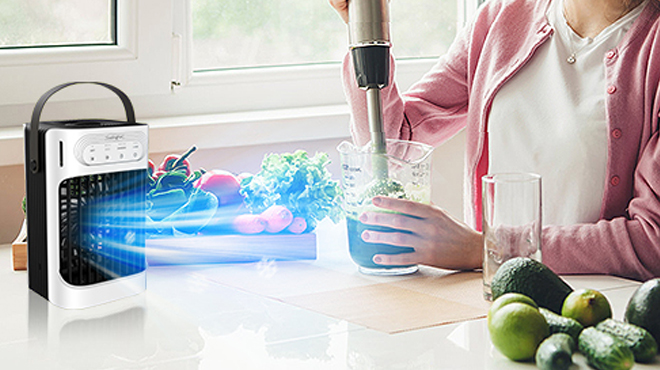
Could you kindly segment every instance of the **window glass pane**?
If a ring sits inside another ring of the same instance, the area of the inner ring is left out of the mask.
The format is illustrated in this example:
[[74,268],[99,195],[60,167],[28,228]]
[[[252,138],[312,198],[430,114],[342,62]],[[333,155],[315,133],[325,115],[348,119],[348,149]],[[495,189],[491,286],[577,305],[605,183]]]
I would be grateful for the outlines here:
[[398,58],[431,57],[437,57],[445,53],[456,36],[457,16],[457,0],[390,0],[391,11],[391,36],[393,45],[392,52]]
[[[330,62],[341,60],[347,51],[348,43],[347,28],[326,0],[193,0],[193,64],[196,71],[217,69]],[[457,15],[457,0],[391,0],[391,27],[393,47],[392,51],[397,58],[414,57],[433,57],[443,54],[453,39],[456,31]]]
[[20,47],[91,44],[115,44],[115,0],[0,0],[0,47]]

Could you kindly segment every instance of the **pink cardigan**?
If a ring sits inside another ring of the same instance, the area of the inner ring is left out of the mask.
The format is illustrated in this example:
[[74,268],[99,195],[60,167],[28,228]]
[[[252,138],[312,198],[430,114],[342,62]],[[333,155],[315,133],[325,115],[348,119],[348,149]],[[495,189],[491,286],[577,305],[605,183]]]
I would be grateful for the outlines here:
[[[609,274],[644,280],[660,275],[660,148],[658,128],[658,115],[660,111],[660,0],[651,0],[618,46],[603,55],[607,81],[606,113],[609,133],[607,178],[599,221],[593,224],[579,224],[568,226],[545,226],[543,232],[543,261],[557,273]],[[481,178],[488,170],[488,117],[494,96],[502,85],[532,57],[536,49],[555,32],[544,17],[550,0],[489,0],[480,9],[473,23],[459,34],[450,49],[426,75],[407,92],[400,95],[394,82],[381,92],[387,137],[418,141],[438,146],[465,128],[467,141],[465,171],[465,217],[477,230],[481,230]],[[356,88],[350,60],[349,55],[344,61],[343,84],[353,113],[352,135],[357,143],[364,144],[369,138],[364,92]]]

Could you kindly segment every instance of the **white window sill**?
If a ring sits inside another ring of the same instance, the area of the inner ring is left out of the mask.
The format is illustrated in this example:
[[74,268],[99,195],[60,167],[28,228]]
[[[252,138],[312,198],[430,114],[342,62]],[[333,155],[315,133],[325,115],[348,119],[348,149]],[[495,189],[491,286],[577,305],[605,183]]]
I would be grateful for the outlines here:
[[[194,145],[201,149],[220,148],[328,139],[339,139],[349,137],[349,126],[350,114],[347,105],[332,105],[327,106],[248,112],[171,117],[137,120],[149,124],[150,128],[149,151],[153,153],[174,152],[181,152]],[[22,165],[24,160],[23,133],[22,127],[0,128],[0,166]]]

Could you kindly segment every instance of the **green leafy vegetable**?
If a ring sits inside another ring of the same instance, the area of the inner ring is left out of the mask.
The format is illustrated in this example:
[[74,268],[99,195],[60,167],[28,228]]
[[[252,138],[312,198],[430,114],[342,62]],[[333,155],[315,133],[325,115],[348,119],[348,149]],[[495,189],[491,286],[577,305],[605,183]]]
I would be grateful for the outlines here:
[[300,150],[293,153],[271,154],[266,156],[263,161],[260,172],[242,180],[240,193],[244,196],[244,202],[252,213],[260,213],[273,205],[282,205],[291,211],[294,217],[301,217],[305,219],[308,231],[313,229],[319,221],[329,216],[334,222],[338,222],[342,216],[341,203],[341,192],[338,182],[331,179],[331,175],[325,167],[330,163],[327,153],[318,153],[310,159],[306,151]]

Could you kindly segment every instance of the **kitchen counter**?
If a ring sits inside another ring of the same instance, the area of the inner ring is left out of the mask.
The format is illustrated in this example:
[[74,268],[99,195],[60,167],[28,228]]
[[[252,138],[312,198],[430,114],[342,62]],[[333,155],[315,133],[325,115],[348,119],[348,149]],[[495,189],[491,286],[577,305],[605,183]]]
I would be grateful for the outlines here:
[[[65,310],[52,305],[27,289],[27,272],[11,271],[11,247],[0,246],[0,344],[0,367],[10,369],[330,369],[534,369],[534,363],[516,363],[508,360],[491,346],[484,318],[394,334],[388,334],[287,304],[281,301],[222,284],[209,277],[213,270],[227,268],[221,265],[175,266],[152,267],[148,268],[148,289],[142,294],[84,310]],[[575,288],[593,288],[602,291],[611,302],[615,318],[621,319],[627,302],[639,283],[609,276],[566,276],[568,283]],[[347,258],[344,225],[323,222],[318,228],[319,260],[307,264],[328,263],[326,258]],[[263,264],[256,263],[230,267],[243,270],[245,276],[264,273]],[[660,355],[653,364],[636,364],[634,369],[660,369]],[[578,368],[589,368],[580,354],[573,356]],[[274,268],[287,269],[287,262],[280,262]]]

